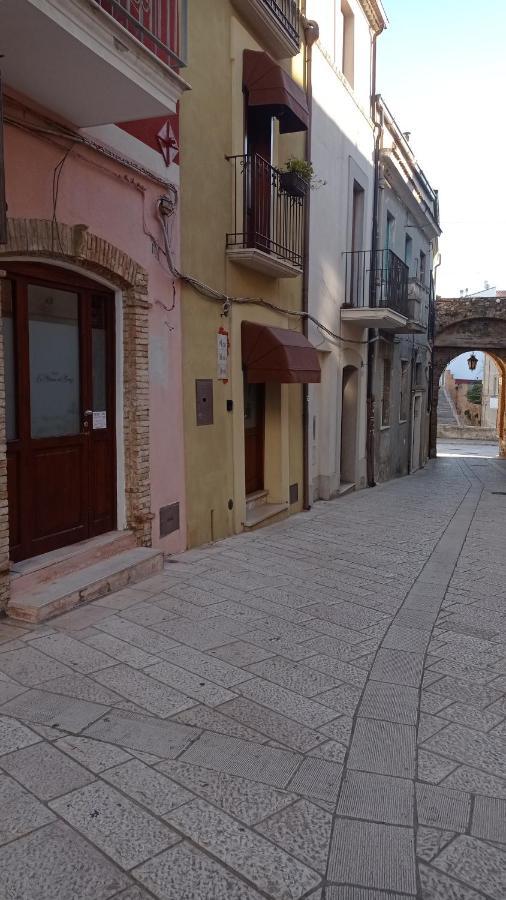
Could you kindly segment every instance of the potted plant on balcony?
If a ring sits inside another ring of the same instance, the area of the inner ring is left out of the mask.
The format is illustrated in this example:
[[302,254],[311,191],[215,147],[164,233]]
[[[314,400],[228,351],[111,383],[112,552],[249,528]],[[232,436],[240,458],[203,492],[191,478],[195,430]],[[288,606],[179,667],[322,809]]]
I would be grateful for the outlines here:
[[310,188],[314,189],[323,185],[324,181],[315,177],[314,167],[310,161],[290,157],[285,165],[285,167],[280,176],[280,187],[282,191],[292,196],[299,197],[305,197]]

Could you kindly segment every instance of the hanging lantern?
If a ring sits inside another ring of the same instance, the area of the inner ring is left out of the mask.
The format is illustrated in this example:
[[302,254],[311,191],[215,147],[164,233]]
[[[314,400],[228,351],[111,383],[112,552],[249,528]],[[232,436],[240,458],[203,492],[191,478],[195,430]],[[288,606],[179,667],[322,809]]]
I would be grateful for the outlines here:
[[472,353],[468,359],[467,362],[468,362],[468,366],[471,371],[475,370],[477,366],[478,360],[474,353]]

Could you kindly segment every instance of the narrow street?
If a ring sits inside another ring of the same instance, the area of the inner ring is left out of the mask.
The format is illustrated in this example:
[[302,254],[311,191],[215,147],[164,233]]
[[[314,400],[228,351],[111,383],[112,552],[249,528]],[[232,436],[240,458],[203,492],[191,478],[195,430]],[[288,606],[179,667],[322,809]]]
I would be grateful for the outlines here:
[[506,739],[505,556],[506,463],[476,451],[463,457],[453,442],[445,455],[414,475],[328,503],[282,523],[170,559],[163,574],[36,627],[0,623],[0,900],[148,900],[299,900],[505,899],[506,893]]

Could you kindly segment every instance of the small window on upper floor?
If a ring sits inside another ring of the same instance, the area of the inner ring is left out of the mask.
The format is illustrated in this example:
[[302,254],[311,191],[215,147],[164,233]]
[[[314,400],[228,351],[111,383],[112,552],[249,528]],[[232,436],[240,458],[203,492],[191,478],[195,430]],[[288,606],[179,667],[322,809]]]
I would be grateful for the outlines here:
[[426,254],[422,251],[420,251],[420,261],[419,276],[419,280],[421,284],[426,284]]
[[351,87],[354,87],[354,15],[347,0],[341,0],[341,9],[343,20],[343,38],[342,71]]

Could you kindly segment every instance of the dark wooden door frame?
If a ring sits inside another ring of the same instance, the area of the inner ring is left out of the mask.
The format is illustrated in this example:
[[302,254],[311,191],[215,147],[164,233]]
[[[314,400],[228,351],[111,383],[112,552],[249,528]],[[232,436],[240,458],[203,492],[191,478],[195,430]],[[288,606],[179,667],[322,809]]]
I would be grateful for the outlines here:
[[[15,390],[17,438],[7,443],[8,462],[16,471],[17,496],[8,477],[10,519],[19,521],[20,541],[11,547],[11,559],[19,560],[55,549],[113,529],[116,525],[117,499],[116,494],[115,373],[115,295],[92,280],[71,271],[32,263],[23,264],[6,262],[7,278],[13,283],[13,311],[15,364]],[[31,429],[28,311],[27,287],[31,284],[72,291],[78,295],[79,362],[80,393],[79,430],[77,434],[32,439]],[[81,447],[81,500],[82,520],[75,528],[39,539],[35,537],[33,456],[36,451],[64,447]],[[107,429],[93,430],[91,416],[84,417],[85,410],[92,409],[92,352],[91,309],[94,296],[107,297],[106,310],[106,345]],[[97,444],[108,443],[109,478],[103,479],[103,489],[108,492],[104,502],[110,513],[97,519],[94,515],[96,492],[93,464]]]

